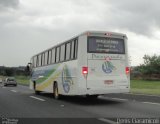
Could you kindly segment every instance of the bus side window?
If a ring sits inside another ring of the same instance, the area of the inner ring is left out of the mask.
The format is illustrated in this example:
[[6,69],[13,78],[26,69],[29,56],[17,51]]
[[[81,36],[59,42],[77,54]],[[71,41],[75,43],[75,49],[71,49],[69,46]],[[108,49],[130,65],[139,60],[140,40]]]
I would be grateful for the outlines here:
[[49,50],[48,53],[48,64],[51,64],[52,54],[52,50]]
[[74,42],[75,42],[75,44],[74,51],[75,49],[74,54],[74,59],[78,58],[77,57],[78,45],[78,40],[76,38]]
[[45,54],[43,52],[42,55],[42,63],[41,61],[42,65],[42,66],[46,65],[44,63],[45,58]]
[[75,40],[71,42],[71,59],[76,59],[77,55],[77,40]]
[[60,47],[57,47],[56,50],[56,63],[59,62],[60,56],[59,58],[60,54]]
[[61,47],[60,57],[60,61],[63,62],[65,57],[65,45],[64,43]]
[[55,63],[55,48],[53,48],[52,51],[52,58],[51,62],[54,63]]
[[48,51],[46,51],[45,54],[45,63],[43,64],[47,65],[48,63],[47,64],[48,60]]
[[36,59],[36,67],[40,66],[39,65],[39,58],[37,54]]
[[70,42],[66,44],[66,60],[69,60],[70,58],[71,47],[71,43]]
[[71,44],[71,59],[73,59],[74,53],[74,41],[72,41]]
[[33,62],[34,62],[33,66],[36,67],[37,59],[36,61],[37,57],[38,56],[35,56]]
[[41,66],[41,55],[42,54],[38,55],[38,66]]

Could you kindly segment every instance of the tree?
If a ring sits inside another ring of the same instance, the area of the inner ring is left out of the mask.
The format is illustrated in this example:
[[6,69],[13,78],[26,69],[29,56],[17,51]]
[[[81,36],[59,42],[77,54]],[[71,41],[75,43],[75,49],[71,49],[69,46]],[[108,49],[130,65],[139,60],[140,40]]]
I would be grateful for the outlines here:
[[144,55],[143,60],[144,58],[144,64],[141,65],[136,68],[140,71],[139,72],[143,75],[143,78],[148,79],[160,79],[160,56],[159,56],[155,54],[156,55],[151,56],[147,55]]
[[6,68],[5,71],[6,75],[5,73],[5,76],[13,76],[14,74],[14,69],[12,68]]
[[160,56],[154,55],[152,56],[146,55],[143,57],[144,61],[143,70],[145,74],[160,74]]

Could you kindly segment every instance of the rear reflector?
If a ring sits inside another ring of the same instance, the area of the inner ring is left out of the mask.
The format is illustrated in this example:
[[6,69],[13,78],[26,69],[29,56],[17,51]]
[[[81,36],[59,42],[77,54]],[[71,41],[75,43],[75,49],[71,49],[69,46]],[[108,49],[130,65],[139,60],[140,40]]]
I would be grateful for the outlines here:
[[111,36],[113,34],[109,33],[105,33],[106,36]]
[[128,67],[126,67],[126,74],[128,75],[130,72],[130,68]]
[[82,74],[88,74],[88,67],[82,67]]

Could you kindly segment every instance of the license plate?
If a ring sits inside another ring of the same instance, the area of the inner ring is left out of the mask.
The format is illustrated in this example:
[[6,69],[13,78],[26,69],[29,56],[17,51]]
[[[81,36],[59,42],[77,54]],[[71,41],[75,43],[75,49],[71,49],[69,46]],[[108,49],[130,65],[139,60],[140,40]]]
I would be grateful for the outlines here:
[[105,80],[104,83],[105,84],[109,85],[113,84],[113,80]]

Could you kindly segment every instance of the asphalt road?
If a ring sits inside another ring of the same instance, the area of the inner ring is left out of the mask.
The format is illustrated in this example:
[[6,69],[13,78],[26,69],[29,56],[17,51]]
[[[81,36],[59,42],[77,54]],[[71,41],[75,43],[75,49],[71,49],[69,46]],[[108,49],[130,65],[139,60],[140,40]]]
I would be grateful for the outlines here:
[[[101,124],[112,123],[116,122],[116,119],[121,118],[160,118],[160,96],[132,95],[134,94],[112,94],[101,96],[97,99],[93,100],[82,97],[65,97],[60,100],[54,100],[52,94],[44,93],[39,94],[41,95],[35,95],[33,91],[28,88],[28,87],[20,85],[16,87],[4,87],[0,86],[0,117],[4,120],[9,118],[14,119],[18,118],[18,120],[20,123],[24,122],[29,123],[30,120],[36,124],[38,119],[42,123],[48,121],[47,123],[52,122],[54,117],[54,122],[59,123],[77,123],[75,124],[82,123],[86,123]],[[0,122],[1,123],[2,119]]]

